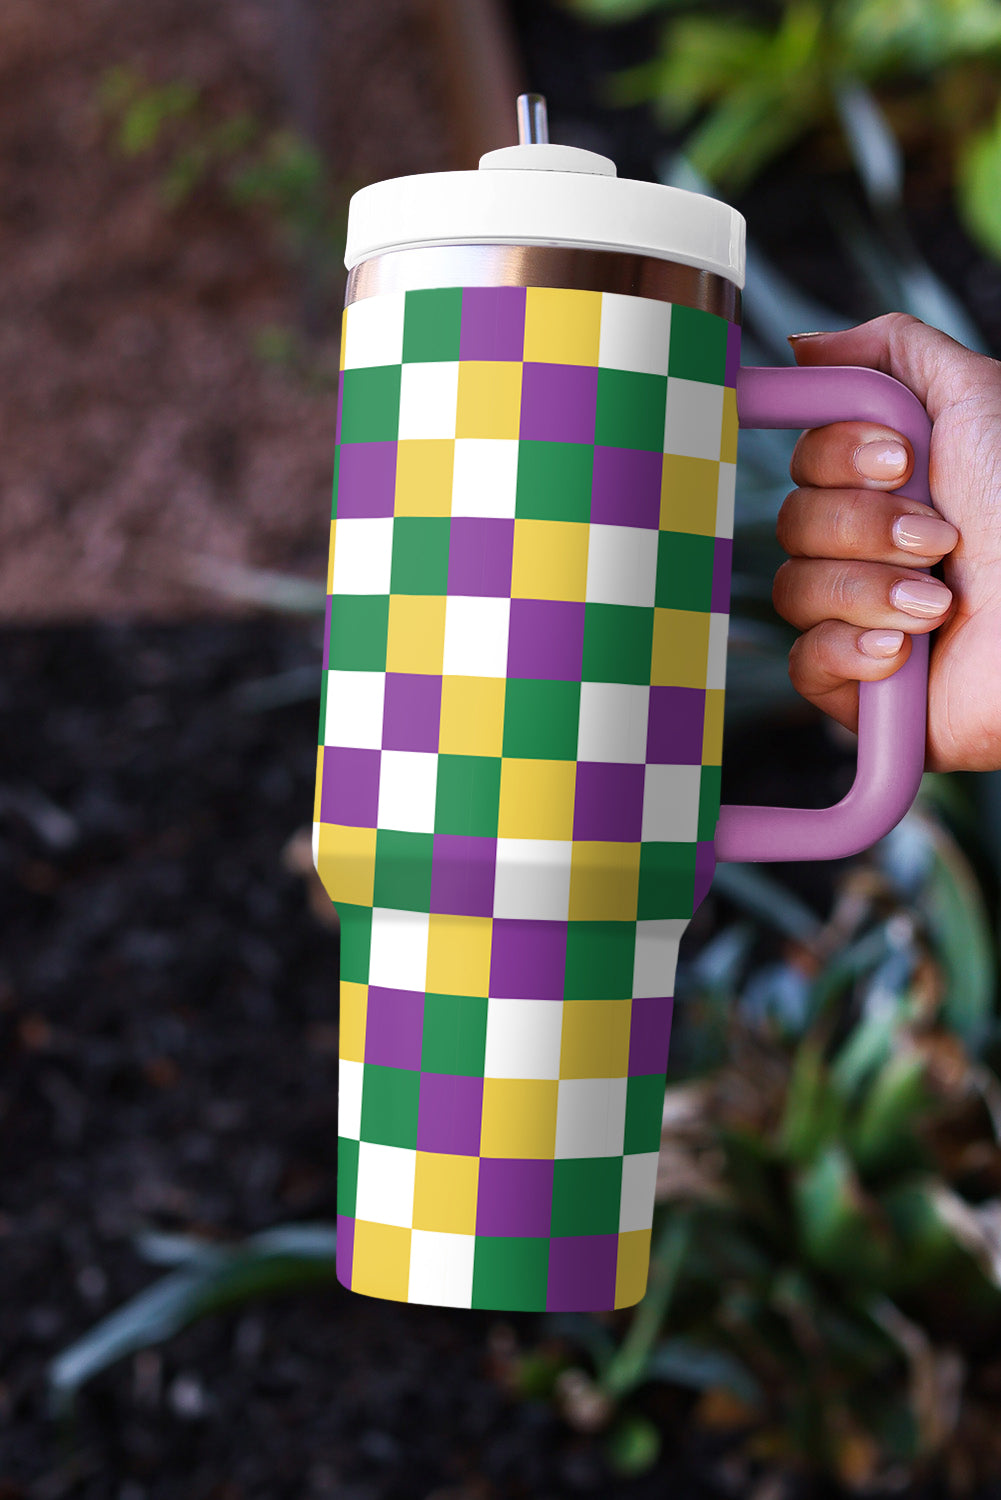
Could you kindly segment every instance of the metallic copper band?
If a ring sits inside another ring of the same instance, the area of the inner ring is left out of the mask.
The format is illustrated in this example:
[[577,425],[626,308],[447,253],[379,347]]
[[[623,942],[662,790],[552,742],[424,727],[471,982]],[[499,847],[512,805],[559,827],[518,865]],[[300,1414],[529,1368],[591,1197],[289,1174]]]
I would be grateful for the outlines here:
[[715,273],[671,261],[629,252],[558,246],[527,246],[503,244],[472,244],[452,246],[425,246],[389,251],[361,262],[349,273],[345,305],[385,292],[461,286],[531,286],[616,292],[700,308],[739,324],[741,315],[741,292],[731,281]]

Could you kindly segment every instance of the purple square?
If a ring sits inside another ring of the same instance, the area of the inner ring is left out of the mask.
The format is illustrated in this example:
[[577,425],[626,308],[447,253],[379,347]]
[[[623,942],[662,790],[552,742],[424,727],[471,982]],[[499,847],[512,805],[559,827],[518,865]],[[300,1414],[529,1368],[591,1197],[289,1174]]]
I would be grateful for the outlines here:
[[448,585],[448,595],[459,595],[510,598],[515,520],[498,518],[453,517],[450,526]]
[[652,764],[701,764],[703,739],[705,696],[704,689],[668,686],[653,686],[650,691],[646,761]]
[[520,432],[521,439],[583,443],[594,443],[597,390],[597,367],[525,362],[523,369]]
[[563,996],[568,924],[564,922],[523,919],[495,919],[492,928],[490,995],[498,997],[562,1000]]
[[340,450],[337,507],[337,518],[388,517],[394,515],[397,444],[393,441],[349,444],[342,445]]
[[459,360],[520,361],[523,355],[526,291],[523,287],[463,288]]
[[618,1242],[617,1234],[568,1237],[551,1238],[546,1311],[593,1311],[614,1309]]
[[476,1233],[494,1236],[544,1237],[550,1235],[554,1168],[553,1160],[533,1160],[481,1158],[479,1169],[477,1203]]
[[[322,669],[326,670],[329,666],[329,658],[331,627],[332,601],[332,595],[328,594],[326,598],[323,638],[323,648]],[[324,732],[325,726],[321,724],[320,729],[321,737]]]
[[591,522],[658,530],[660,518],[663,453],[597,446],[595,450],[591,513]]
[[740,363],[740,348],[741,330],[739,324],[730,324],[728,332],[724,382],[726,386],[735,387]]
[[483,1078],[425,1072],[421,1074],[417,1144],[417,1150],[474,1156],[479,1155],[483,1088]]
[[496,840],[485,837],[438,834],[434,836],[430,912],[487,917],[492,916],[496,859]]
[[715,871],[716,860],[714,840],[706,840],[697,842],[695,867],[693,912],[697,909],[709,891]]
[[576,774],[573,838],[580,840],[606,840],[618,842],[637,842],[641,839],[645,765],[631,764],[578,762]]
[[629,1075],[661,1073],[666,1074],[673,1012],[673,997],[636,997],[632,999],[629,1045]]
[[422,1046],[424,999],[423,993],[369,986],[365,1026],[365,1062],[378,1065],[419,1071]]
[[378,750],[326,746],[324,750],[321,798],[321,822],[360,827],[376,827],[381,756]]
[[442,684],[441,678],[430,675],[387,673],[386,679],[382,741],[383,748],[396,750],[437,751],[438,745]]
[[715,612],[728,613],[730,605],[730,588],[733,544],[730,539],[717,538],[715,542],[710,608]]
[[355,1218],[338,1214],[336,1222],[337,1232],[336,1255],[336,1275],[340,1284],[350,1290],[353,1267],[353,1258]]
[[515,599],[511,601],[507,676],[524,678],[577,681],[581,680],[585,609],[585,603]]

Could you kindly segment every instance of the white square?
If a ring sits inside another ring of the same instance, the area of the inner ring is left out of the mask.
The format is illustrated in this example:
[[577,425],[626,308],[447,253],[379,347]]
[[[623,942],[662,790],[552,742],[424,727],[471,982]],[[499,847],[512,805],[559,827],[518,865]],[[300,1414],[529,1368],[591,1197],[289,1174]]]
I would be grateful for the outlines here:
[[729,618],[728,614],[715,612],[710,614],[707,672],[707,688],[725,688],[726,680],[727,645]]
[[646,753],[650,689],[645,686],[608,683],[582,682],[581,687],[577,759],[581,761],[637,764],[646,762]]
[[658,1164],[658,1153],[625,1154],[623,1161],[620,1201],[619,1232],[649,1229],[652,1224]]
[[434,752],[384,750],[381,754],[377,827],[399,831],[433,833],[436,797],[438,758]]
[[493,914],[501,918],[567,921],[569,914],[572,842],[522,839],[498,839]]
[[444,675],[490,677],[506,677],[507,663],[510,599],[464,596],[449,596],[446,603],[443,667]]
[[371,1222],[408,1228],[412,1225],[416,1160],[416,1150],[361,1141],[359,1145],[355,1218]]
[[398,435],[400,439],[455,438],[459,362],[455,361],[404,364],[401,369],[400,405]]
[[392,517],[340,519],[337,524],[331,588],[332,593],[340,595],[387,595],[390,591],[390,583],[394,521]]
[[626,1102],[627,1078],[563,1080],[559,1081],[555,1154],[557,1158],[582,1158],[621,1155],[623,1151]]
[[563,1009],[563,1001],[496,998],[488,999],[484,1077],[511,1079],[559,1079]]
[[377,907],[373,909],[369,969],[369,984],[385,988],[424,992],[426,988],[429,916],[423,913]]
[[697,840],[701,766],[649,764],[645,771],[641,839],[645,841],[687,842]]
[[664,451],[671,454],[719,460],[722,434],[722,420],[724,387],[710,383],[669,376],[667,384],[667,400],[665,426]]
[[338,1065],[338,1100],[337,1129],[338,1135],[357,1140],[360,1136],[362,1093],[364,1066],[361,1062],[340,1058]]
[[633,983],[633,995],[638,998],[664,998],[673,996],[680,941],[691,919],[643,920],[637,923]]
[[385,689],[385,672],[328,670],[324,735],[324,745],[376,749],[381,748]]
[[736,465],[731,463],[720,462],[717,495],[717,503],[715,523],[715,535],[732,539],[734,530]]
[[671,317],[670,303],[605,291],[602,295],[599,352],[599,366],[666,376],[668,369]]
[[458,516],[513,518],[515,514],[519,444],[517,439],[455,439],[454,452],[451,515]]
[[409,1303],[427,1303],[439,1306],[471,1308],[475,1236],[414,1229],[411,1235],[408,1299]]
[[644,528],[592,524],[589,531],[586,597],[588,602],[646,607],[653,607],[655,598],[659,532]]
[[345,334],[344,369],[400,364],[402,359],[405,300],[405,292],[400,291],[364,298],[351,304],[345,311]]

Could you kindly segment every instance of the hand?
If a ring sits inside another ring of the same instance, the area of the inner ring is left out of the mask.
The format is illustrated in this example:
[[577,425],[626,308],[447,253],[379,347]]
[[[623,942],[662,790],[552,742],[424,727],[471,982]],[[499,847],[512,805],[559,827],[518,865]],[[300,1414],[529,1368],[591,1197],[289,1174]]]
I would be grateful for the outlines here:
[[[792,336],[791,342],[799,365],[865,365],[893,375],[918,395],[932,419],[930,485],[935,510],[891,493],[910,476],[914,459],[906,440],[889,428],[862,422],[838,423],[804,432],[794,450],[789,473],[799,487],[787,496],[778,516],[778,538],[790,557],[776,574],[772,599],[779,613],[802,632],[790,652],[789,673],[796,690],[852,731],[858,728],[858,681],[885,679],[908,658],[911,634],[935,631],[930,650],[927,757],[928,770],[1001,769],[1001,362],[976,354],[910,315],[892,313],[843,332]],[[942,561],[946,584],[915,571]]]

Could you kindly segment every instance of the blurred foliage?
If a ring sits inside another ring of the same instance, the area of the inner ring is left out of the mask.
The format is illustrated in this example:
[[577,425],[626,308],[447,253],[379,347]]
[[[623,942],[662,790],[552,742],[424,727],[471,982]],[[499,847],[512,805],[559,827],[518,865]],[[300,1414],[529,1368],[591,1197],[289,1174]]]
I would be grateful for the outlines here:
[[822,132],[822,158],[835,161],[840,96],[860,83],[879,85],[905,151],[941,161],[954,184],[957,208],[968,231],[988,252],[1001,259],[1001,0],[770,0],[751,6],[738,0],[709,9],[690,0],[563,0],[579,16],[605,25],[667,11],[656,56],[607,80],[607,99],[616,104],[652,103],[658,120],[671,132],[687,131],[683,149],[695,168],[723,192],[741,193],[771,160],[806,136]]

